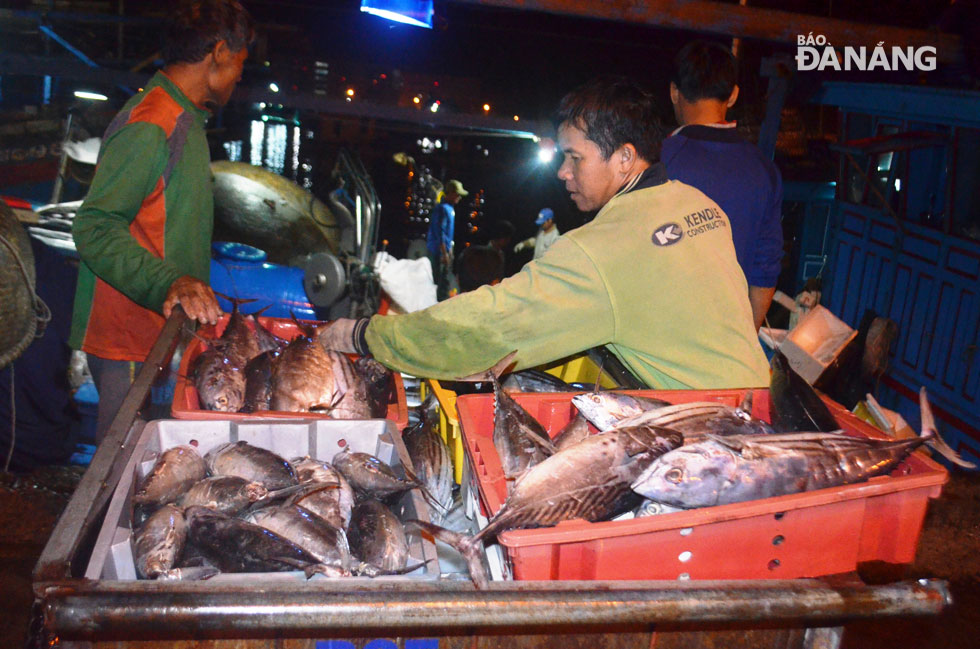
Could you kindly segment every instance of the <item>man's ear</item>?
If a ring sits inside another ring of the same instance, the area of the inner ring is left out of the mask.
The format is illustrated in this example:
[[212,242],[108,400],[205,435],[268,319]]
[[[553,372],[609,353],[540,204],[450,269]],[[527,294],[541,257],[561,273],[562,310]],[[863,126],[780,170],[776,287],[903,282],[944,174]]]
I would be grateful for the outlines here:
[[625,143],[613,154],[619,157],[620,168],[622,172],[627,174],[631,173],[633,167],[638,157],[635,147],[630,143]]
[[223,39],[215,44],[211,51],[213,57],[216,64],[223,65],[232,59],[232,53],[228,46],[227,42]]
[[739,86],[735,85],[730,96],[729,97],[726,103],[726,108],[731,108],[735,103],[737,99],[739,92]]
[[672,104],[676,106],[679,100],[679,90],[674,82],[670,82],[669,90],[669,94],[670,98]]

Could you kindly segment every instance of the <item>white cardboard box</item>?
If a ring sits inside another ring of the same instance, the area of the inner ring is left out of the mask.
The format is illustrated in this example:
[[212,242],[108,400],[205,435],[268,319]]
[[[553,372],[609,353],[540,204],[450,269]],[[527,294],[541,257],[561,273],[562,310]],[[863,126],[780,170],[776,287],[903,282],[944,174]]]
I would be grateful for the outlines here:
[[817,305],[806,314],[793,329],[789,331],[779,349],[787,358],[791,367],[809,383],[813,384],[833,362],[841,352],[856,336],[857,332],[823,306]]

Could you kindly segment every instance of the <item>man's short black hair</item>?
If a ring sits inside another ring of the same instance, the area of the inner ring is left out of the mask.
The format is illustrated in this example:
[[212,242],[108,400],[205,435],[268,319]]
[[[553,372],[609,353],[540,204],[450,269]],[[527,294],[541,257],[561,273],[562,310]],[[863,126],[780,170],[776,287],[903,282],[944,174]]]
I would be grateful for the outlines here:
[[182,2],[178,6],[168,24],[163,54],[165,65],[176,63],[195,63],[203,60],[219,41],[224,40],[231,51],[236,52],[249,45],[254,38],[254,22],[250,15],[237,0],[192,0]]
[[567,94],[561,101],[555,121],[558,126],[566,123],[582,130],[586,137],[598,146],[604,159],[608,159],[621,145],[631,143],[642,158],[651,163],[659,161],[663,134],[656,101],[652,93],[635,82],[623,76],[603,76],[590,81]]
[[718,43],[701,40],[695,40],[685,45],[675,56],[671,79],[687,102],[694,102],[703,99],[715,99],[721,101],[727,101],[737,83],[737,71],[735,58],[729,49]]

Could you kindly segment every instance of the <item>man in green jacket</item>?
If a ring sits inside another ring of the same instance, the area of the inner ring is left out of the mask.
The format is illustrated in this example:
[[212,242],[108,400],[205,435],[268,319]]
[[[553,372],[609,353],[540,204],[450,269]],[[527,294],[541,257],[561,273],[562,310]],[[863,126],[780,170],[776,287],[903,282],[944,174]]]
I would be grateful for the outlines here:
[[236,0],[200,0],[182,4],[174,13],[164,49],[165,66],[122,109],[105,132],[91,188],[73,223],[73,236],[82,262],[76,291],[70,346],[85,351],[100,396],[96,440],[101,442],[128,389],[175,305],[180,304],[191,319],[214,324],[222,313],[208,284],[213,216],[213,194],[205,122],[211,114],[227,103],[241,75],[254,29],[249,15]]
[[755,333],[745,278],[736,260],[728,218],[716,204],[696,188],[668,179],[659,158],[662,135],[653,95],[627,79],[607,78],[591,82],[566,95],[559,109],[558,143],[565,157],[558,174],[580,211],[599,210],[593,221],[564,235],[542,256],[496,286],[485,286],[416,313],[337,321],[321,333],[321,344],[330,349],[371,354],[389,368],[419,376],[450,379],[483,371],[516,349],[517,370],[542,364],[600,345],[606,345],[636,376],[654,389],[699,389],[767,386],[769,369]]

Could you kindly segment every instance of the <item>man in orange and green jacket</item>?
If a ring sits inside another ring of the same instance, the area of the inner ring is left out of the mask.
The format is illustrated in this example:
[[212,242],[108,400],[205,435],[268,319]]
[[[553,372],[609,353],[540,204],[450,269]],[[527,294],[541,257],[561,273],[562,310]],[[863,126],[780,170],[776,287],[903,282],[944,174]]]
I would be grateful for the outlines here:
[[183,4],[175,13],[164,50],[165,65],[142,91],[129,100],[105,132],[92,186],[73,223],[73,234],[81,261],[69,345],[86,352],[100,398],[96,440],[101,442],[138,370],[175,305],[180,304],[189,317],[203,323],[215,323],[222,312],[208,284],[213,213],[213,198],[209,152],[204,129],[207,118],[228,101],[239,79],[253,34],[252,19],[236,0],[200,0]]

